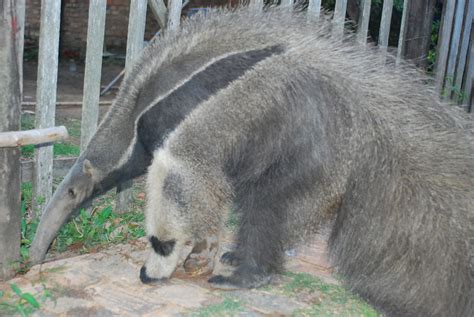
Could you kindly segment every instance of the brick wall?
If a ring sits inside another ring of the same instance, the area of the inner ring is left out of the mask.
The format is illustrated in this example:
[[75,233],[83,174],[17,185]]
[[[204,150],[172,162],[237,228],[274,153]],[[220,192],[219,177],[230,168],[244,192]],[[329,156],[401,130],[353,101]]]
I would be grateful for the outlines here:
[[[89,0],[62,0],[60,52],[69,51],[79,52],[83,57],[86,51],[87,29],[87,25]],[[107,51],[125,53],[126,46],[129,8],[130,0],[107,0],[107,8],[105,38],[105,43]],[[26,15],[25,36],[29,39],[38,40],[39,36],[41,0],[26,0]],[[149,40],[159,29],[158,24],[152,14],[151,10],[147,10],[147,18],[145,40]],[[213,5],[223,5],[236,2],[238,0],[192,0],[188,7],[201,7]]]

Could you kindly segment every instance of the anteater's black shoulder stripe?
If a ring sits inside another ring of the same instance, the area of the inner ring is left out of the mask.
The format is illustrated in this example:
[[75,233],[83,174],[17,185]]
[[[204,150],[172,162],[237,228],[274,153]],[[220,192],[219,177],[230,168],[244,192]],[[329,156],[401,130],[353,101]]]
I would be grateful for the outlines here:
[[219,90],[223,89],[236,80],[258,63],[274,55],[281,54],[284,50],[283,46],[276,45],[260,49],[252,50],[233,54],[218,60],[193,76],[185,83],[168,96],[157,103],[144,112],[139,120],[137,129],[139,139],[146,148],[151,153],[162,144],[164,139],[193,109],[211,96],[217,94]]
[[169,255],[173,251],[176,241],[174,240],[163,241],[159,240],[156,236],[151,236],[149,239],[150,242],[152,247],[156,253],[160,255],[165,257]]

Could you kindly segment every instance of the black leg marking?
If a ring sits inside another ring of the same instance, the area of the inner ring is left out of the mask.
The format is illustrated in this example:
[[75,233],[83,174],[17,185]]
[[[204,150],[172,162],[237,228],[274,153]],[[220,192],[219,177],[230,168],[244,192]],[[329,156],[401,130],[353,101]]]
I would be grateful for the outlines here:
[[220,261],[221,263],[232,266],[237,266],[241,263],[241,259],[238,254],[234,251],[235,252],[226,252],[221,256]]
[[149,239],[150,242],[152,247],[156,253],[160,255],[165,257],[169,255],[173,250],[176,242],[176,240],[160,241],[157,237],[153,236],[152,235]]
[[155,278],[151,278],[147,276],[146,271],[146,267],[144,266],[142,266],[140,270],[140,278],[141,282],[145,284],[149,284],[155,282],[156,282],[160,279]]

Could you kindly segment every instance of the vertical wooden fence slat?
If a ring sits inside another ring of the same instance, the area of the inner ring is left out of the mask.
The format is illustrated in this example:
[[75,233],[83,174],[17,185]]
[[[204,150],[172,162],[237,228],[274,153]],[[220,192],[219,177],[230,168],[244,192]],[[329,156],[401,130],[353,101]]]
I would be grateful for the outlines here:
[[[21,89],[21,66],[23,54],[24,11],[25,7],[24,0],[0,2],[0,132],[20,130]],[[20,150],[16,148],[0,148],[0,280],[6,280],[15,274],[13,264],[19,260],[21,235],[20,224],[21,211],[20,166]]]
[[259,11],[263,10],[264,2],[263,0],[250,0],[250,2],[249,7],[253,9],[254,10]]
[[449,52],[449,48],[451,39],[451,34],[455,9],[456,0],[449,1],[445,1],[443,10],[442,25],[437,53],[436,78],[436,91],[440,94],[443,88],[448,56]]
[[344,32],[345,20],[347,8],[347,0],[336,0],[333,22],[333,35],[338,36],[342,37],[342,36]]
[[26,9],[26,5],[25,0],[17,0],[17,16],[18,24],[20,28],[18,31],[18,35],[21,39],[18,43],[18,47],[19,53],[17,54],[18,58],[19,72],[21,77],[20,78],[20,88],[21,96],[23,96],[23,64],[24,42],[25,20]]
[[[126,57],[126,74],[130,72],[136,59],[140,54],[143,48],[146,18],[147,0],[131,0],[130,7],[128,30]],[[122,213],[129,211],[129,205],[132,199],[132,189],[133,181],[128,181],[117,186],[117,195],[115,212]]]
[[81,127],[81,151],[84,150],[93,134],[95,133],[97,126],[99,114],[100,84],[101,80],[102,60],[105,26],[107,0],[90,0],[89,7],[86,60],[84,81],[82,114]]
[[361,11],[357,33],[357,41],[360,43],[365,44],[367,43],[368,29],[370,19],[371,1],[373,0],[363,0],[361,3],[362,6]]
[[459,60],[457,64],[456,73],[456,77],[454,82],[456,87],[463,87],[463,80],[466,67],[466,61],[468,56],[468,52],[470,40],[470,36],[474,19],[474,1],[468,1],[466,18],[464,22],[464,25],[462,37],[462,41],[459,54]]
[[408,24],[408,11],[409,5],[411,0],[404,0],[403,6],[403,10],[400,29],[398,45],[397,50],[396,64],[398,65],[401,61],[404,49],[405,43],[405,37],[407,32]]
[[470,45],[467,65],[466,70],[465,82],[462,88],[466,93],[466,100],[469,102],[470,99],[470,112],[474,112],[474,110],[472,106],[473,97],[474,93],[473,88],[474,90],[474,29],[472,26],[471,28],[470,41]]
[[168,5],[168,13],[167,29],[171,32],[173,32],[179,29],[182,6],[182,0],[169,0]]
[[293,6],[293,0],[281,0],[280,5],[280,6],[285,7],[287,7],[292,8]]
[[[60,24],[61,0],[41,0],[41,18],[39,48],[37,84],[35,119],[35,124],[36,128],[45,128],[54,126],[55,122],[56,93],[57,85]],[[35,153],[35,172],[33,188],[33,211],[41,213],[43,208],[51,198],[52,192],[53,145],[37,146]]]
[[311,18],[319,18],[321,10],[321,0],[309,0],[308,7],[308,13]]
[[454,83],[455,67],[458,59],[459,47],[461,39],[462,28],[463,24],[464,16],[465,4],[465,0],[457,0],[455,13],[454,20],[454,24],[453,31],[451,37],[451,41],[448,58],[445,79],[445,85],[446,89],[445,93],[447,98],[450,98]]
[[167,19],[167,9],[165,5],[163,0],[148,0],[148,4],[153,13],[153,14],[156,18],[161,29],[165,28]]
[[379,35],[379,42],[378,40],[379,47],[382,51],[386,51],[387,50],[389,38],[391,21],[392,17],[393,5],[393,0],[384,0],[381,19]]

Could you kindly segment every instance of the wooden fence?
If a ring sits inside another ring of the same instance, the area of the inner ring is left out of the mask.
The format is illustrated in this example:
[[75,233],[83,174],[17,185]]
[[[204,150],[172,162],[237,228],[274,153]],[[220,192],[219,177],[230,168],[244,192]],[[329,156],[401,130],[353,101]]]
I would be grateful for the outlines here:
[[470,111],[474,112],[472,95],[474,88],[473,84],[474,72],[474,29],[473,25],[474,17],[474,1],[470,0],[451,0],[445,2],[442,17],[443,15],[438,50],[438,57],[436,73],[436,87],[439,93],[446,99],[453,99],[458,102],[467,106]]
[[[472,90],[474,69],[473,26],[474,0],[447,0],[444,9],[436,79],[438,91],[449,97],[462,93],[464,98],[459,99],[463,104],[472,103]],[[61,0],[56,0],[42,1],[37,93],[36,118],[36,128],[49,128],[54,126],[56,102],[56,93]],[[84,149],[97,128],[99,113],[100,81],[107,0],[90,0],[83,101],[82,108],[81,149]],[[130,0],[129,22],[125,71],[129,70],[131,65],[143,49],[146,11],[149,6],[161,28],[172,30],[179,28],[183,0],[168,0],[168,9],[162,0]],[[34,167],[33,180],[34,208],[41,210],[52,196],[53,159],[52,145],[38,147],[35,152]],[[378,44],[381,50],[387,51],[392,16],[393,0],[384,0],[381,19]],[[0,269],[18,257],[19,240],[3,239],[7,231],[0,224],[0,252],[4,252],[0,258]],[[356,38],[361,43],[367,43],[370,14],[371,0],[361,0],[359,24]],[[333,31],[336,36],[343,34],[348,0],[336,0],[334,10]],[[20,19],[16,19],[21,35],[24,28],[24,0],[3,1],[3,14],[9,10]],[[131,197],[131,183],[119,185],[116,206],[116,211],[126,211]],[[416,0],[405,0],[397,56],[398,62],[402,57],[406,34],[409,26],[407,22],[409,3]],[[5,217],[19,223],[19,199],[6,206],[0,206],[0,218]],[[18,152],[14,156],[0,162],[12,167],[10,180],[18,181],[20,165],[14,162],[19,160]],[[321,0],[308,0],[308,14],[311,18],[318,19],[321,13]],[[18,113],[14,117],[4,120],[15,122],[18,129],[19,115],[19,105],[5,102],[0,100],[2,109],[16,107]],[[263,10],[264,0],[250,0],[250,6],[255,10]],[[291,9],[294,0],[281,0],[280,5]],[[20,36],[17,44],[20,49],[24,45]],[[11,129],[12,125],[4,127],[0,125],[3,131]],[[11,29],[17,25],[10,23],[7,27]],[[12,8],[9,4],[15,3],[16,7]],[[10,189],[19,192],[18,187]],[[68,170],[62,165],[62,170]],[[65,164],[72,164],[70,160]]]

